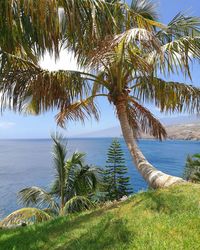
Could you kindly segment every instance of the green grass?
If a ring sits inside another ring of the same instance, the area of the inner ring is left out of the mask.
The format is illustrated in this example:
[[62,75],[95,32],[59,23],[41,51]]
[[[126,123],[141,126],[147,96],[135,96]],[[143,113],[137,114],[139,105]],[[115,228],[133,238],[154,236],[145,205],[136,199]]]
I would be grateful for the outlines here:
[[19,229],[5,230],[0,231],[0,249],[3,250],[15,249],[19,250],[42,249],[68,249],[86,250],[119,249],[150,249],[154,250],[161,249],[174,250],[189,249],[193,250],[200,249],[200,185],[187,184],[187,185],[178,186],[167,189],[155,191],[150,191],[138,194],[124,202],[85,213],[66,217],[61,217],[51,221]]

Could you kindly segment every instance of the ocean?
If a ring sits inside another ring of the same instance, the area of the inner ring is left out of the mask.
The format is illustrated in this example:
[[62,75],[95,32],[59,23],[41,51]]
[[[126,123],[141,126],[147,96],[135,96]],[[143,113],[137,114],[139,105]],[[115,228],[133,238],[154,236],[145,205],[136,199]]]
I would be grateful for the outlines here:
[[[21,207],[17,202],[17,192],[25,187],[34,186],[39,186],[47,189],[49,185],[52,182],[54,174],[52,157],[51,153],[52,147],[52,140],[39,139],[41,140],[0,140],[0,219],[1,219],[13,211]],[[139,140],[139,145],[147,159],[155,166],[166,173],[178,176],[182,176],[186,158],[188,154],[200,153],[200,141],[168,141],[160,142],[152,140]],[[99,167],[103,167],[105,166],[107,150],[111,143],[112,138],[86,138],[82,139],[68,139],[68,153],[69,157],[74,151],[86,152],[86,163],[95,165]],[[120,142],[125,155],[126,163],[134,192],[145,190],[148,186],[143,180],[135,169],[132,162],[131,157],[126,147],[124,140],[121,137]]]

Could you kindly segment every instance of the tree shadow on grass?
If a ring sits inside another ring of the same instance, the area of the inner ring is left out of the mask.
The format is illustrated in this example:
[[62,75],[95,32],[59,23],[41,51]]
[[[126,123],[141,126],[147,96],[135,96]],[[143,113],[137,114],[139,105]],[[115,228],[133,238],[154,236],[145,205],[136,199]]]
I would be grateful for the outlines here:
[[[127,225],[127,221],[120,218],[120,219],[115,218],[112,216],[107,216],[101,220],[98,224],[92,227],[84,234],[80,237],[72,240],[68,244],[66,249],[71,250],[100,250],[105,249],[103,250],[110,249],[108,250],[114,249],[112,250],[123,249],[127,249],[130,243],[133,239],[133,233],[128,230]],[[56,249],[63,249],[64,245]]]
[[[88,214],[83,214],[74,216],[73,220],[67,217],[61,217],[51,221],[33,226],[30,227],[7,230],[0,232],[0,250],[9,250],[13,249],[17,250],[46,249],[57,249],[57,240],[62,234],[66,234],[78,229],[85,228],[85,227],[90,228],[89,223],[97,218],[103,214],[106,214],[105,217],[107,217],[106,213],[111,210],[117,207],[117,205],[113,205],[112,207],[99,209],[92,212]],[[99,232],[101,227],[109,227],[108,221],[107,222],[103,222],[99,224]],[[112,225],[116,228],[118,224],[117,222]],[[45,247],[41,247],[45,245],[51,248]],[[64,247],[59,249],[69,249]],[[77,239],[73,242],[77,241],[77,243],[79,239]],[[107,218],[109,221],[111,218]],[[72,245],[70,242],[70,248]],[[91,233],[93,232],[89,229]],[[84,234],[83,238],[86,236]]]

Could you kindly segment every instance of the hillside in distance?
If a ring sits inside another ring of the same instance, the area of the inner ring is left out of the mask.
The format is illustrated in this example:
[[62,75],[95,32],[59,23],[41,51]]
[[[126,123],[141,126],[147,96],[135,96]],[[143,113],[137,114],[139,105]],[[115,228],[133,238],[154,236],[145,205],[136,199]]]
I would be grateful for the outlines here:
[[[179,124],[164,126],[166,127],[167,135],[168,135],[167,139],[176,140],[200,140],[200,123],[190,123],[186,124]],[[143,133],[142,138],[147,139],[149,139],[154,138],[148,135],[144,135]]]
[[[200,118],[199,118],[192,116],[182,116],[180,117],[174,117],[170,119],[169,118],[165,118],[161,119],[162,124],[165,126],[168,136],[167,138],[173,140],[200,140]],[[121,128],[118,126],[114,126],[116,127],[112,127],[105,129],[89,133],[82,134],[77,136],[78,137],[87,137],[91,138],[100,137],[121,137],[122,135]],[[149,135],[145,134],[141,134],[141,138],[146,139],[153,139],[153,137]]]

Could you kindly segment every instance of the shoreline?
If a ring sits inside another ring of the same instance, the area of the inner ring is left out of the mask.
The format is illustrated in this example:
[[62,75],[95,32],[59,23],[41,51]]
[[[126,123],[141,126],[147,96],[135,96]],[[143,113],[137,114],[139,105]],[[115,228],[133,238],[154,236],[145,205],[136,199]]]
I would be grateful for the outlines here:
[[[160,142],[171,141],[191,141],[193,142],[198,141],[196,142],[200,141],[200,138],[193,139],[195,138],[189,139],[175,139],[169,138],[161,140],[161,141],[157,139],[153,138],[138,138],[138,141],[156,141]],[[51,138],[10,138],[6,139],[0,138],[0,141],[33,141],[51,141]],[[123,139],[123,137],[119,136],[113,136],[111,137],[66,137],[63,139],[68,140],[82,140],[87,139],[85,140],[91,139],[89,140],[102,139],[111,139],[116,138]]]

